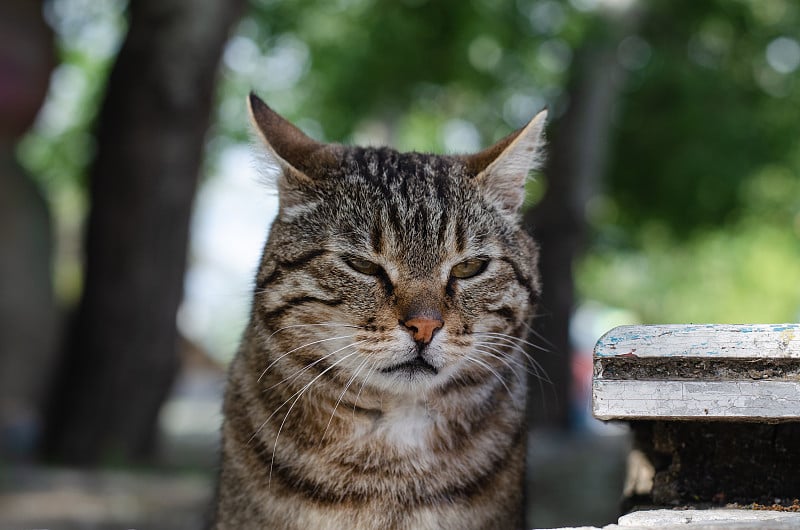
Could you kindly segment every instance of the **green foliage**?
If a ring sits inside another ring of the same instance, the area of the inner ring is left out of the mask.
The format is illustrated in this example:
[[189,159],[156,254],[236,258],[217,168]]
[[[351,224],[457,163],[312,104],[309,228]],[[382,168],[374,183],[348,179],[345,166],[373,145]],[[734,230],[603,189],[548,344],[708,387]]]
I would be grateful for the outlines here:
[[[252,87],[279,111],[293,119],[302,118],[308,130],[332,141],[348,141],[375,122],[387,125],[391,142],[401,148],[440,150],[455,146],[444,138],[446,122],[458,117],[475,127],[477,143],[487,143],[524,124],[542,106],[556,101],[565,83],[572,46],[581,39],[588,18],[567,3],[523,1],[505,2],[449,0],[433,1],[341,0],[337,1],[307,0],[295,2],[256,2],[239,29],[234,46],[245,51],[253,60],[240,66],[234,54],[227,56],[222,98],[242,98]],[[242,113],[225,108],[219,117],[223,132],[241,136]],[[301,59],[291,72],[280,69],[291,56]]]
[[583,261],[578,274],[578,287],[585,297],[618,307],[624,307],[635,311],[645,323],[690,323],[713,322],[719,323],[782,322],[797,320],[800,306],[800,252],[797,235],[775,227],[743,222],[733,231],[715,231],[696,236],[684,244],[656,237],[647,241],[643,249],[637,252],[593,253]]
[[578,287],[584,296],[614,306],[632,309],[647,323],[687,323],[709,322],[732,323],[796,321],[800,316],[800,178],[779,166],[768,166],[742,183],[738,191],[746,201],[742,218],[726,229],[699,232],[684,241],[678,241],[660,223],[651,221],[639,231],[637,250],[608,249],[591,251],[578,268]]
[[617,140],[609,170],[609,191],[617,203],[621,225],[633,233],[640,224],[657,219],[680,237],[702,229],[723,227],[738,216],[752,199],[738,191],[765,163],[788,166],[797,149],[797,125],[800,121],[800,83],[796,72],[781,73],[768,63],[770,46],[780,37],[800,38],[800,10],[795,2],[781,1],[698,2],[683,0],[654,2],[639,35],[652,45],[652,58],[645,68],[632,73],[618,126]]
[[608,173],[607,194],[589,204],[597,238],[578,270],[578,287],[583,296],[637,311],[645,322],[753,322],[792,321],[800,318],[800,160],[797,126],[800,121],[800,84],[798,80],[800,9],[795,2],[781,1],[696,2],[685,0],[653,2],[639,36],[652,47],[652,57],[645,67],[630,72]]

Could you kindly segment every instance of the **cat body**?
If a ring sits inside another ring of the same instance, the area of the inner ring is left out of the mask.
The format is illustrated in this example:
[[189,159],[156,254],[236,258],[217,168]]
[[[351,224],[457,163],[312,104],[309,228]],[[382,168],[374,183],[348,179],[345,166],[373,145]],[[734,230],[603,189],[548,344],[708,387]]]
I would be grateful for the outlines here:
[[251,94],[250,112],[269,158],[278,168],[279,212],[271,230],[258,271],[251,318],[230,371],[224,407],[222,459],[214,529],[481,529],[522,527],[526,439],[525,415],[527,355],[523,349],[526,326],[539,292],[535,245],[518,225],[525,179],[540,154],[544,115],[487,150],[468,156],[441,156],[324,144],[311,140]]

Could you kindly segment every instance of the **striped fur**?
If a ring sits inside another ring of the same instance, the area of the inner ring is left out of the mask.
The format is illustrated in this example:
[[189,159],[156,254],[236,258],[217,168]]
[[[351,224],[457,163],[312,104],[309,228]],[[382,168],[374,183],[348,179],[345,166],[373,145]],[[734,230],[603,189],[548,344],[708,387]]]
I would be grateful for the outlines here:
[[[521,527],[526,436],[524,417],[527,360],[521,339],[539,292],[535,245],[519,227],[516,210],[519,196],[506,205],[508,182],[496,183],[485,171],[521,143],[515,138],[483,163],[471,157],[442,156],[315,144],[254,98],[252,113],[270,154],[282,171],[278,184],[281,198],[280,213],[272,228],[258,272],[250,321],[231,369],[224,407],[223,451],[214,529],[478,529]],[[426,345],[416,341],[402,321],[411,314],[440,314],[443,325]],[[467,279],[451,275],[454,265],[477,257],[486,269]],[[354,258],[380,265],[374,274],[361,273],[350,264]],[[420,356],[427,365],[425,370],[398,367]]]

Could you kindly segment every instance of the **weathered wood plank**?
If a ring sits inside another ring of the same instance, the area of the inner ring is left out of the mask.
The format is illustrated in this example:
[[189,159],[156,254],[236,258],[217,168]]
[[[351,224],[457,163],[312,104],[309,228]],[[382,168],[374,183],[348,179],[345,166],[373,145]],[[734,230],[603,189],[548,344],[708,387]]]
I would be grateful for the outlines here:
[[736,421],[800,421],[800,324],[774,325],[700,325],[624,326],[613,329],[598,341],[595,350],[593,390],[593,412],[599,419],[641,419],[686,420],[710,419]]
[[703,324],[692,325],[621,326],[611,330],[599,340],[595,348],[595,357],[612,357],[622,355],[634,355],[638,357],[699,357],[708,356],[734,358],[763,357],[786,358],[800,358],[800,324],[736,325]]
[[596,417],[603,420],[616,419],[638,420],[643,419],[695,419],[751,421],[800,421],[800,382],[794,381],[639,381],[601,380],[595,382],[593,390],[593,412]]

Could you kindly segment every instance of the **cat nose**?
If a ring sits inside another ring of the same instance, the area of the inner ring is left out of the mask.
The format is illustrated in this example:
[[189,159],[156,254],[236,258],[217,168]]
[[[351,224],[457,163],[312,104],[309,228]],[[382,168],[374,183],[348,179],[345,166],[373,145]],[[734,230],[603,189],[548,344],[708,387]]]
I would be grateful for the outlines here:
[[415,341],[426,344],[430,343],[436,331],[442,328],[444,323],[438,311],[435,315],[415,316],[400,323],[410,331]]

